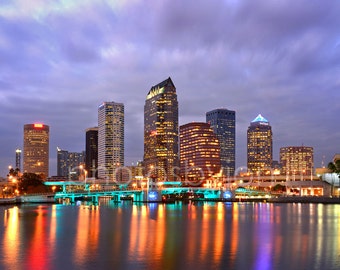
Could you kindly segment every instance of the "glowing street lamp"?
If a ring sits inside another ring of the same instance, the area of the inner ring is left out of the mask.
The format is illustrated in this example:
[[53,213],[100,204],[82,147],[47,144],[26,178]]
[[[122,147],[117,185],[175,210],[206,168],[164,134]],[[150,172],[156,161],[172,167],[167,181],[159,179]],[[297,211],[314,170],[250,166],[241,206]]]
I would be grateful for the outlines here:
[[83,180],[83,177],[82,177],[84,174],[84,178],[85,182],[86,180],[87,171],[85,169],[83,164],[82,164],[80,165],[79,166],[80,173],[79,178],[79,180]]
[[17,178],[14,177],[12,180],[12,184],[13,182],[16,186],[15,193],[18,194],[19,192],[18,187],[18,183]]

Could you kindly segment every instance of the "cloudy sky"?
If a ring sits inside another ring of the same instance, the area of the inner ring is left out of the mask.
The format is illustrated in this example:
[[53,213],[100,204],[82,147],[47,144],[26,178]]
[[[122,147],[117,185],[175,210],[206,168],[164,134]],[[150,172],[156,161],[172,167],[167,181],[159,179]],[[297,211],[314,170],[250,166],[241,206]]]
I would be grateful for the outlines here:
[[314,147],[316,167],[320,166],[323,158],[327,164],[335,153],[340,153],[340,15],[340,2],[305,0],[298,1],[282,0],[273,1],[261,0],[242,1],[232,0],[194,0],[114,1],[92,0],[66,1],[24,0],[0,2],[0,176],[6,176],[8,165],[15,165],[15,149],[23,146],[23,124],[41,122],[50,126],[50,175],[56,174],[56,147],[71,151],[82,151],[85,146],[85,129],[97,125],[97,107],[103,101],[123,102],[125,106],[125,152],[126,166],[141,159],[143,155],[143,108],[146,95],[150,88],[170,76],[177,88],[181,125],[193,121],[205,121],[205,112],[217,108],[236,110],[237,166],[246,165],[246,132],[250,122],[260,113],[270,121],[274,136],[274,159],[279,159],[279,147],[291,145],[305,145]]

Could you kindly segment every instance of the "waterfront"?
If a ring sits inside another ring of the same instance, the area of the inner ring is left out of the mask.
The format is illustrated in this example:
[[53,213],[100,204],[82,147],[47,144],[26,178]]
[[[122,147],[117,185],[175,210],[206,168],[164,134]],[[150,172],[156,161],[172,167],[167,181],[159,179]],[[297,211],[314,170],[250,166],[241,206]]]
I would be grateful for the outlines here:
[[80,204],[76,205],[47,204],[43,205],[28,204],[16,206],[0,206],[1,223],[0,232],[0,269],[218,269],[340,269],[340,228],[339,223],[340,205],[309,204],[289,203],[285,204],[265,203],[214,203],[202,202],[194,204],[133,204],[129,202],[114,203],[102,200],[98,206]]

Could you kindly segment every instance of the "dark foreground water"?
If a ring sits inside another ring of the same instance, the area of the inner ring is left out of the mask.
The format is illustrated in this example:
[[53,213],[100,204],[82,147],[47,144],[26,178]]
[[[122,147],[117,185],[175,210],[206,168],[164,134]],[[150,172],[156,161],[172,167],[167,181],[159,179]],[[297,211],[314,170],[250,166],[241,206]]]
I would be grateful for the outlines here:
[[340,205],[303,204],[229,203],[172,204],[132,204],[127,202],[120,204],[103,203],[99,206],[73,205],[42,205],[0,206],[0,269],[56,269],[60,270],[73,269],[245,269],[326,269],[340,269]]

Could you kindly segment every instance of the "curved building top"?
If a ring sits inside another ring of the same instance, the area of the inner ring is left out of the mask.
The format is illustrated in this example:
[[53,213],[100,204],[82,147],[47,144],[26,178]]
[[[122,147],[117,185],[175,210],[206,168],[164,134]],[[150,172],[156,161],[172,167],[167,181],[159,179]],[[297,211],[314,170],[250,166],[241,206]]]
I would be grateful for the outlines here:
[[258,124],[265,125],[269,125],[269,121],[260,114],[252,121],[251,120],[251,124]]
[[153,85],[147,95],[146,100],[150,99],[160,94],[162,94],[166,91],[166,87],[169,86],[171,86],[174,93],[176,92],[175,87],[170,77],[169,78],[154,86]]

